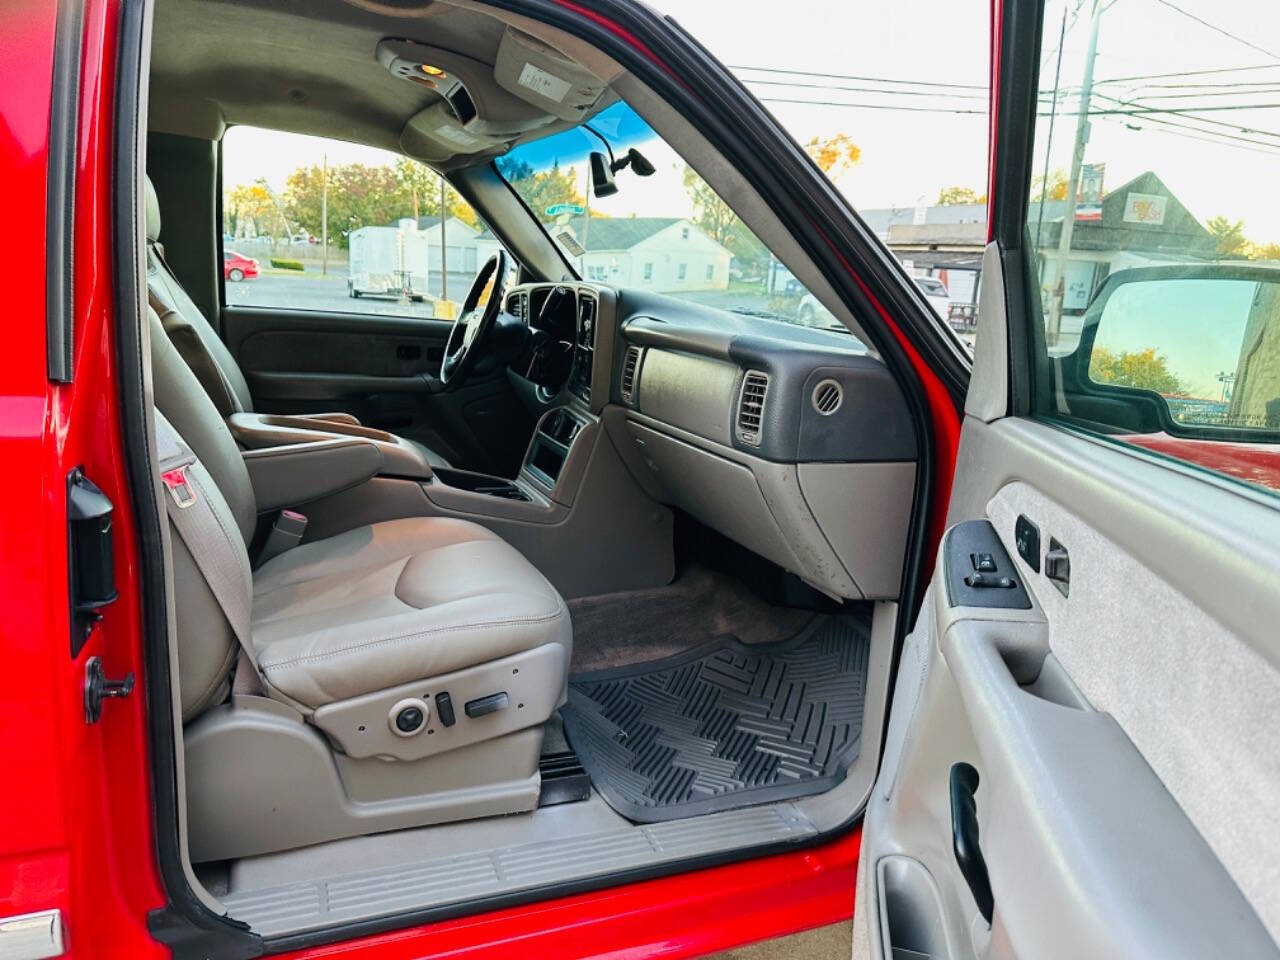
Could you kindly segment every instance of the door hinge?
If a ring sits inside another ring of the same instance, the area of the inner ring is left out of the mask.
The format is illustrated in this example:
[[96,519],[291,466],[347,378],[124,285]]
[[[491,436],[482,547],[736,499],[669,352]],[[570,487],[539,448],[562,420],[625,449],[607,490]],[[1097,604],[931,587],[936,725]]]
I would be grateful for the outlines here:
[[130,671],[122,680],[110,680],[106,678],[100,657],[93,656],[86,661],[84,689],[85,723],[94,724],[101,718],[104,703],[106,699],[127,697],[132,693],[135,683],[135,675]]

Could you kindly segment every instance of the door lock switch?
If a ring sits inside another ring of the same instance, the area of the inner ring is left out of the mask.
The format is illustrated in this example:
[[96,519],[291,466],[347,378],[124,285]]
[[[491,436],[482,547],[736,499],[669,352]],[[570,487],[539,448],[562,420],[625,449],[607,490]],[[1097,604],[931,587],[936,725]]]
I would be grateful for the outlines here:
[[992,576],[980,573],[975,573],[966,576],[963,581],[967,586],[977,589],[993,588],[1004,589],[1016,589],[1017,583],[1013,578],[1006,576]]
[[980,574],[993,573],[997,572],[997,565],[993,554],[984,552],[970,554],[973,569]]

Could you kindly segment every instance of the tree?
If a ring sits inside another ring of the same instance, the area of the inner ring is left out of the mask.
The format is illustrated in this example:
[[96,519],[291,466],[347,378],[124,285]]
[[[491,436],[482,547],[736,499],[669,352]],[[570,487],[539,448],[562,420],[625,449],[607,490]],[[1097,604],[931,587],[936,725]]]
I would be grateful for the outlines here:
[[288,228],[268,188],[262,179],[254,183],[238,185],[224,193],[223,209],[224,221],[224,231],[233,237],[265,235],[277,236],[287,234]]
[[584,205],[584,198],[577,188],[578,176],[574,166],[562,171],[557,161],[550,169],[537,173],[527,162],[502,158],[497,161],[499,171],[535,215],[544,222],[551,220],[545,212],[549,207],[560,203]]
[[1167,367],[1167,358],[1153,347],[1134,352],[1124,351],[1116,353],[1104,347],[1095,346],[1089,363],[1089,378],[1095,382],[1150,390],[1165,396],[1186,394],[1186,385]]
[[984,204],[988,201],[985,193],[980,195],[974,188],[960,186],[943,187],[936,202],[938,206],[976,204]]
[[1066,200],[1068,187],[1067,180],[1067,174],[1061,170],[1054,170],[1046,176],[1037,176],[1032,179],[1031,192],[1031,198],[1032,202],[1057,201]]
[[1250,251],[1250,258],[1260,260],[1280,260],[1280,243],[1272,243],[1253,245]]
[[726,202],[690,167],[686,165],[683,172],[683,184],[692,202],[694,213],[694,222],[715,241],[726,246],[735,229],[741,222]]
[[858,164],[861,158],[861,148],[846,134],[840,133],[828,138],[813,137],[805,145],[805,149],[821,169],[830,176],[834,176]]
[[1216,241],[1218,256],[1243,256],[1249,248],[1249,243],[1244,234],[1244,221],[1237,221],[1233,222],[1224,216],[1218,215],[1207,221],[1205,226]]

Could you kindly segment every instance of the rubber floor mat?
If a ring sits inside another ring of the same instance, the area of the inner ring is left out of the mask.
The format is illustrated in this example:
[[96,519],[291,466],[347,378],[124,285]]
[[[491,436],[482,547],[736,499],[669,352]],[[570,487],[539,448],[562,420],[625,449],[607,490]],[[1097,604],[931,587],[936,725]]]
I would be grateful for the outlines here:
[[747,645],[727,636],[673,657],[570,677],[569,700],[561,711],[567,735],[590,776],[593,786],[615,810],[634,821],[653,822],[704,814],[821,793],[840,782],[859,751],[870,637],[862,624],[848,618],[819,617],[797,636],[779,643]]

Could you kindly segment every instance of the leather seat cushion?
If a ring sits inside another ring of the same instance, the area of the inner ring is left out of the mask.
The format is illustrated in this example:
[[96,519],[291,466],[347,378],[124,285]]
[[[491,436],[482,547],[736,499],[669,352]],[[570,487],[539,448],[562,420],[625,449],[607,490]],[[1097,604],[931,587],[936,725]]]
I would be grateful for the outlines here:
[[426,678],[551,643],[572,647],[568,610],[554,588],[523,555],[496,535],[479,525],[450,518],[415,517],[378,523],[298,547],[264,564],[254,575],[253,640],[259,672],[272,692],[306,709]]

